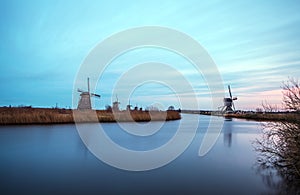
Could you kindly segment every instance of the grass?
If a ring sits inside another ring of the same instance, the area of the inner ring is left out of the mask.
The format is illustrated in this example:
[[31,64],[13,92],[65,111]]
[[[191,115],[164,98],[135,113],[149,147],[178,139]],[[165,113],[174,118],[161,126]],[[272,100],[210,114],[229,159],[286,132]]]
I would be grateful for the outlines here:
[[32,108],[7,108],[4,107],[0,108],[0,124],[2,125],[13,124],[42,124],[61,123],[70,123],[73,121],[72,110],[68,109],[64,109]]
[[217,111],[213,111],[191,110],[182,110],[182,113],[196,114],[205,115],[221,116],[233,118],[239,118],[248,120],[263,121],[278,121],[295,122],[300,121],[300,113],[294,112],[251,112],[235,113],[231,113],[223,114]]
[[12,108],[6,107],[0,107],[0,125],[25,124],[52,124],[75,123],[75,118],[77,122],[114,122],[147,121],[153,121],[158,120],[162,121],[175,120],[181,119],[180,113],[176,111],[121,111],[114,113],[108,111],[102,110],[80,110],[62,109],[40,108],[33,108],[23,107],[19,108],[13,107]]
[[245,113],[243,114],[225,114],[224,116],[226,117],[239,118],[251,120],[264,121],[283,121],[292,122],[299,121],[300,117],[300,114],[294,113]]

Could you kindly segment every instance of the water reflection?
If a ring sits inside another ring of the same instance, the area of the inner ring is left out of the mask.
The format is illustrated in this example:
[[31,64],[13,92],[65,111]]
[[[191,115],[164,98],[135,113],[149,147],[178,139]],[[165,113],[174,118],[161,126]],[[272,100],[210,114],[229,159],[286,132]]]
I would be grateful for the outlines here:
[[[224,134],[220,136],[212,150],[204,157],[198,157],[199,145],[209,124],[210,116],[200,116],[199,130],[194,140],[184,153],[176,159],[165,166],[155,170],[137,173],[120,170],[111,167],[99,160],[89,152],[81,140],[74,125],[24,126],[0,126],[0,190],[1,194],[54,194],[69,194],[71,189],[78,194],[179,194],[259,194],[264,191],[271,192],[262,182],[261,176],[256,174],[254,170],[250,168],[255,160],[254,152],[250,141],[258,137],[257,123],[239,120],[225,121],[223,132]],[[166,123],[163,129],[152,136],[139,138],[121,130],[117,124],[111,123],[102,124],[107,134],[112,140],[117,142],[120,146],[135,150],[147,150],[158,147],[170,139],[173,135],[181,121],[171,121]],[[183,119],[188,123],[196,122],[196,115],[183,115]],[[87,124],[88,127],[93,128],[94,124]],[[88,137],[92,142],[94,137]],[[269,182],[266,178],[265,184]]]
[[225,146],[230,147],[231,147],[232,143],[232,118],[225,118],[225,122],[223,128],[223,141]]
[[86,149],[86,147],[83,143],[79,136],[77,136],[76,143],[77,143],[76,146],[78,147],[76,147],[79,152],[80,150],[81,155],[82,153],[85,160],[86,160],[89,154],[89,151],[87,147]]

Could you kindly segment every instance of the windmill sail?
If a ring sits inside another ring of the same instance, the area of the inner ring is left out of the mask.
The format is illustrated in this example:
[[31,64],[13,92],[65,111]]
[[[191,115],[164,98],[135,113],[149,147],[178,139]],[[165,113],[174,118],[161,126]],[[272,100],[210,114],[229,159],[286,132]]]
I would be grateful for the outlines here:
[[231,99],[232,99],[232,95],[230,87],[230,85],[228,85],[229,94]]

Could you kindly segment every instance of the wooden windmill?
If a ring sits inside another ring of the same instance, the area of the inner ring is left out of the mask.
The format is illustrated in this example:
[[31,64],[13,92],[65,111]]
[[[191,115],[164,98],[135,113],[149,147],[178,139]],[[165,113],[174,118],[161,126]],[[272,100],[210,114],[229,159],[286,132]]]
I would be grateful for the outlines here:
[[232,97],[232,95],[230,85],[228,85],[228,89],[230,97],[229,98],[225,98],[223,99],[224,105],[222,108],[221,112],[224,113],[233,113],[235,110],[234,102],[233,101],[237,100],[237,97]]
[[94,93],[90,93],[90,89],[89,78],[87,78],[88,91],[85,91],[80,89],[76,90],[81,93],[80,96],[80,100],[79,100],[77,109],[92,109],[91,104],[91,97],[93,97],[100,98],[101,96],[99,95]]

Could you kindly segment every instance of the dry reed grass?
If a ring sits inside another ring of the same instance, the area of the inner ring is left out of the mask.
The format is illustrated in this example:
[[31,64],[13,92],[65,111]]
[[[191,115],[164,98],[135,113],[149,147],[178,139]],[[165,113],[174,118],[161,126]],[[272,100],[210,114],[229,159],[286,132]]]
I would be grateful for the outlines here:
[[23,124],[55,124],[70,123],[74,123],[74,117],[76,120],[76,122],[114,122],[118,121],[122,122],[139,121],[151,121],[158,120],[162,121],[173,120],[177,120],[181,118],[180,114],[176,111],[159,111],[155,112],[141,111],[122,111],[114,113],[108,111],[102,110],[96,110],[97,115],[95,115],[95,111],[91,111],[87,110],[86,111],[66,109],[37,108],[16,108],[0,107],[0,125]]

